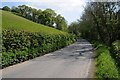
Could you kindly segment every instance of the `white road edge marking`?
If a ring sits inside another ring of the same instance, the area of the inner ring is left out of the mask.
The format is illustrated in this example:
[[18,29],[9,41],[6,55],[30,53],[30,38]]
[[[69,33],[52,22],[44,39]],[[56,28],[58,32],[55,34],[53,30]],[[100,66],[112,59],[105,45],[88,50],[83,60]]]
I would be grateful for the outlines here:
[[85,78],[88,78],[89,73],[91,65],[91,60],[90,58],[88,65],[86,72],[86,74]]
[[88,45],[92,46],[94,44],[76,44],[79,45]]

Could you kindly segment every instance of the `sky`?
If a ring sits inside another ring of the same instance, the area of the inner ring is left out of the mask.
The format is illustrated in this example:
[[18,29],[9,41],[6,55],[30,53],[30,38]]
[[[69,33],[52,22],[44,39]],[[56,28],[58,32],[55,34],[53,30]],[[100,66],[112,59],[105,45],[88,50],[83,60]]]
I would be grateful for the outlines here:
[[84,11],[84,7],[86,6],[86,0],[2,0],[2,5],[0,5],[0,7],[7,6],[11,7],[14,6],[23,5],[23,4],[34,8],[39,9],[45,10],[46,8],[50,8],[54,10],[57,14],[62,14],[60,15],[64,16],[68,23],[69,24],[74,21],[77,21],[77,18],[78,20]]

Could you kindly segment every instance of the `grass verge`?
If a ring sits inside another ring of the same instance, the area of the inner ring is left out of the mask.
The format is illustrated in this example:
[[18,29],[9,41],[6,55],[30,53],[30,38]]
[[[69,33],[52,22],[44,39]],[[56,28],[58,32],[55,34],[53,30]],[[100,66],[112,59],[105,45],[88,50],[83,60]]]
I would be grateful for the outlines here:
[[96,61],[96,65],[97,69],[96,67],[97,71],[96,69],[96,74],[98,78],[101,78],[105,80],[107,79],[111,79],[115,78],[115,79],[119,78],[119,74],[118,69],[116,66],[114,59],[112,59],[112,58],[109,51],[106,46],[100,44],[100,45],[97,46],[96,51],[97,55],[95,56],[97,56]]

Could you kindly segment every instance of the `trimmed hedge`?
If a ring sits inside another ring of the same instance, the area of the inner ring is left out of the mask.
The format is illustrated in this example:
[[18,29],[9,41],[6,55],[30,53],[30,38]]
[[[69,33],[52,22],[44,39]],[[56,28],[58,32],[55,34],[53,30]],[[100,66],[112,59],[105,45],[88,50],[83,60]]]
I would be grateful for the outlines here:
[[74,36],[67,33],[53,34],[45,34],[38,32],[34,33],[22,31],[10,30],[3,30],[3,34],[2,41],[3,39],[2,52],[2,68],[18,63],[31,59],[44,54],[50,52],[51,52],[64,47],[68,45],[73,43],[75,41]]
[[119,75],[118,70],[116,66],[115,62],[112,58],[109,51],[106,46],[100,45],[97,46],[96,54],[97,52],[96,66],[97,68],[96,73],[98,78],[106,79],[113,78],[119,78]]

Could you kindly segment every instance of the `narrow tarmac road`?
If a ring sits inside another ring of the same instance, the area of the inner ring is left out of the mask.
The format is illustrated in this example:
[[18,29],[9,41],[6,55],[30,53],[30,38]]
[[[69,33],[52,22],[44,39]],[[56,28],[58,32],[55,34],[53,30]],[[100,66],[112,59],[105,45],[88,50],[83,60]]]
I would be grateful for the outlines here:
[[91,77],[93,74],[93,64],[94,66],[93,60],[94,62],[93,55],[94,57],[93,49],[92,45],[90,43],[83,39],[80,39],[75,43],[62,49],[56,51],[45,55],[22,63],[12,66],[6,68],[2,70],[2,77],[5,78],[91,78]]

